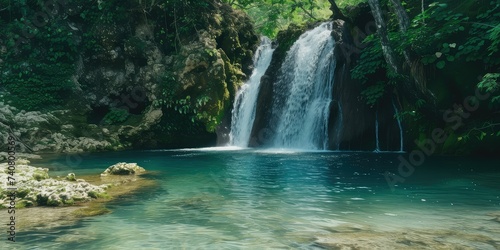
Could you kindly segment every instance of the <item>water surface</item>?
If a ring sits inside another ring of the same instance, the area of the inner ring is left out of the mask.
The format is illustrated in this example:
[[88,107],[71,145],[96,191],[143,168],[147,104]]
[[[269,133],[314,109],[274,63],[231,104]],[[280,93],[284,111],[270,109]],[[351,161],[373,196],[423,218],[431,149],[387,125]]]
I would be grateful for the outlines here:
[[225,149],[136,151],[92,154],[82,157],[80,164],[68,166],[65,155],[39,164],[51,168],[52,175],[63,175],[73,171],[78,175],[97,174],[116,162],[136,162],[151,172],[145,177],[158,180],[159,186],[119,198],[107,205],[113,213],[84,219],[73,226],[41,231],[19,232],[16,245],[21,249],[259,249],[316,249],[346,246],[419,249],[441,247],[445,248],[500,249],[500,189],[498,160],[458,157],[438,157],[427,159],[424,165],[416,168],[415,173],[394,189],[390,189],[383,175],[386,170],[397,171],[398,154],[387,153],[261,150],[229,148]]

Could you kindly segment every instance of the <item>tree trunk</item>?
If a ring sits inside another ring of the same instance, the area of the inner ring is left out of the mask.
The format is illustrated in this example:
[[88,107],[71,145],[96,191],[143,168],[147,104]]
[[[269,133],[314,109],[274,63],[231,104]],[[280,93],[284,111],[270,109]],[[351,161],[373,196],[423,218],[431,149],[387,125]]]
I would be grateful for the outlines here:
[[410,23],[408,15],[406,11],[402,5],[400,0],[391,0],[391,2],[393,5],[394,10],[396,15],[397,15],[399,27],[402,32],[406,32],[408,29]]
[[[405,73],[398,59],[398,57],[390,43],[387,26],[382,16],[382,9],[379,0],[368,0],[377,28],[377,34],[379,35],[384,57],[389,66],[399,75],[403,76],[402,84],[397,88],[404,93],[405,93],[410,102],[415,103],[419,100],[425,100],[424,106],[421,110],[427,114],[434,117],[440,116],[435,108],[435,99],[431,92],[422,87],[421,82],[420,84],[412,74]],[[393,2],[399,2],[400,10],[404,11],[404,15],[401,13],[397,14],[400,25],[401,32],[406,31],[409,25],[409,20],[406,12],[398,0],[390,0]],[[406,50],[404,54],[406,61],[409,64],[410,68],[412,67],[408,52]],[[413,83],[416,83],[420,86],[418,87]],[[399,20],[400,15],[403,17]]]
[[[402,5],[400,0],[390,0],[393,6],[394,11],[397,17],[398,22],[400,30],[403,34],[407,32],[410,23],[408,15],[406,11]],[[403,53],[405,58],[406,63],[411,67],[412,65],[412,61],[410,57],[410,53],[407,48]]]
[[335,20],[336,19],[340,19],[345,21],[349,21],[343,14],[338,7],[335,1],[336,0],[329,0],[329,1],[331,5],[330,9],[333,13],[331,17],[331,19]]
[[368,0],[377,28],[377,32],[380,38],[381,44],[383,50],[383,54],[386,61],[396,73],[401,74],[403,73],[397,61],[397,58],[388,38],[388,32],[386,24],[382,16],[382,12],[379,0]]

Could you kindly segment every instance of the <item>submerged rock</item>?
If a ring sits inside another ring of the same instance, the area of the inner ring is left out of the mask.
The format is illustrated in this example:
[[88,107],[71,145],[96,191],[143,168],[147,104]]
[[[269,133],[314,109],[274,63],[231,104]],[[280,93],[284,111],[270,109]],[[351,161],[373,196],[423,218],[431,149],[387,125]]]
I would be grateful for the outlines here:
[[122,162],[113,165],[106,169],[101,175],[102,176],[115,175],[132,175],[138,173],[145,172],[145,169],[137,165],[137,163],[128,163]]

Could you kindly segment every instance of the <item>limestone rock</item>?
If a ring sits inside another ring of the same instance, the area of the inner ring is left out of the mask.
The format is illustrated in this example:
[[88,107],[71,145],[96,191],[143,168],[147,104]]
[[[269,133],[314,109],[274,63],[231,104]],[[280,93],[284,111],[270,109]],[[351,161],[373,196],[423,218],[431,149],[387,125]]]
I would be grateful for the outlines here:
[[137,163],[128,163],[122,162],[113,165],[106,169],[101,175],[102,176],[115,175],[132,175],[138,173],[145,172],[145,169],[137,165]]
[[[56,180],[49,177],[47,168],[39,168],[26,165],[16,165],[16,184],[18,188],[17,192],[16,205],[18,207],[41,205],[51,206],[70,205],[77,201],[85,201],[104,196],[107,185],[96,186],[83,181]],[[10,203],[9,193],[7,189],[9,187],[7,170],[8,164],[3,162],[0,166],[0,207],[9,207]],[[68,177],[76,178],[74,174],[68,174]]]
[[71,181],[77,181],[76,176],[74,173],[70,173],[66,176],[66,180]]

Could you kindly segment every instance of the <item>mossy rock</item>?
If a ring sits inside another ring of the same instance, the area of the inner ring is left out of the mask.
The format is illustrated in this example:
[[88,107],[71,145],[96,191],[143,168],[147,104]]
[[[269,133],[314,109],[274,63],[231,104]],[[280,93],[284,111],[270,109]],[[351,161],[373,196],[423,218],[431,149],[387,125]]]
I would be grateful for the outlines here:
[[145,169],[137,165],[137,163],[128,163],[122,162],[113,165],[107,168],[101,175],[101,176],[116,175],[132,175],[147,171]]
[[18,202],[17,200],[16,207],[18,209],[28,207],[32,207],[34,205],[32,201],[26,200],[19,200]]
[[45,180],[43,179],[48,179],[49,177],[48,173],[46,172],[48,171],[42,170],[35,170],[35,171],[32,176],[33,178],[34,179],[38,181]]
[[[66,177],[65,179],[69,181],[76,181],[76,175],[73,173],[69,173]],[[65,190],[60,190],[63,191]]]
[[128,55],[133,58],[144,57],[145,50],[147,45],[146,42],[138,37],[132,37],[128,39],[127,39],[124,44],[124,49],[127,55]]
[[273,54],[273,60],[270,66],[278,66],[278,70],[281,66],[281,65],[285,58],[286,54],[291,47],[306,30],[307,28],[306,26],[290,24],[288,28],[279,32],[277,36],[276,41],[278,45],[276,49]]
[[81,196],[79,196],[75,195],[74,197],[73,195],[73,200],[78,201],[84,201],[85,199],[85,197]]
[[48,199],[48,197],[40,195],[39,193],[36,197],[36,201],[37,205],[47,205]]
[[100,198],[108,198],[109,196],[105,193],[101,193],[94,191],[90,191],[89,193],[88,191],[88,196],[95,199]]
[[93,216],[102,215],[106,214],[111,213],[111,210],[107,208],[101,204],[92,204],[87,207],[82,208],[75,211],[72,213],[77,217],[88,217]]
[[56,199],[52,199],[48,198],[46,204],[48,206],[60,206],[62,204],[62,200]]
[[19,165],[26,165],[30,164],[30,161],[26,159],[21,158],[17,158],[15,161],[16,164]]
[[63,204],[67,205],[71,205],[75,204],[75,203],[74,199],[66,199],[68,200],[63,200]]
[[30,190],[29,189],[19,188],[17,191],[17,197],[19,198],[23,198],[27,196],[30,192]]

